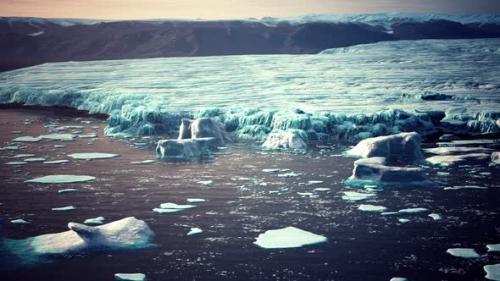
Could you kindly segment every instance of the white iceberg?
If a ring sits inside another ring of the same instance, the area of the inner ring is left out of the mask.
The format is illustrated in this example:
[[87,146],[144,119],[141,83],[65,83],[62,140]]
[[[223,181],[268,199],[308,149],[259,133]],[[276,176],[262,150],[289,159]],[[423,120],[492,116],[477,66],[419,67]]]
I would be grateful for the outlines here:
[[46,158],[40,157],[34,157],[30,158],[26,158],[22,161],[27,162],[42,162],[46,161]]
[[14,224],[28,224],[29,222],[23,219],[16,219],[9,221]]
[[416,207],[418,208],[408,208],[399,210],[398,213],[403,214],[413,214],[425,212],[426,212],[430,211],[426,208]]
[[307,149],[307,136],[304,131],[296,130],[286,130],[288,131],[280,130],[273,130],[267,137],[266,141],[261,145],[267,149],[285,149],[302,150]]
[[358,201],[367,199],[372,198],[376,196],[376,194],[370,193],[363,193],[351,191],[345,191],[343,197],[342,195],[342,199],[349,201]]
[[451,155],[441,155],[433,156],[426,158],[426,161],[431,164],[445,166],[449,166],[467,163],[480,163],[489,161],[491,158],[490,154],[482,153],[469,153],[471,154]]
[[87,153],[77,153],[69,154],[68,156],[74,159],[79,160],[88,160],[101,159],[105,159],[117,157],[119,156],[118,154],[106,153],[94,152],[91,152]]
[[115,273],[114,277],[115,277],[116,280],[121,281],[145,281],[146,279],[146,275],[142,273]]
[[105,219],[104,217],[100,216],[99,217],[87,219],[84,222],[84,224],[97,225],[103,224]]
[[500,281],[500,264],[496,264],[492,265],[485,265],[483,268],[486,273],[485,279],[486,278],[490,280]]
[[451,248],[446,250],[447,253],[453,256],[463,258],[477,258],[481,257],[474,249],[470,248]]
[[43,164],[61,164],[69,162],[69,160],[63,159],[59,160],[54,160],[48,161],[44,161]]
[[40,139],[44,139],[56,141],[73,141],[75,136],[71,134],[49,134],[47,135],[43,135],[39,136]]
[[68,211],[76,209],[76,207],[70,205],[68,206],[61,207],[57,207],[50,209],[53,211]]
[[41,138],[40,137],[24,136],[20,136],[22,137],[18,137],[12,140],[14,142],[37,142],[41,140]]
[[387,210],[387,207],[378,205],[366,204],[362,204],[358,206],[358,210],[368,212],[383,212]]
[[205,202],[206,200],[207,199],[197,198],[187,198],[186,201],[190,203],[196,203]]
[[486,246],[488,250],[488,252],[500,252],[500,244],[490,244],[486,245]]
[[86,182],[95,180],[96,178],[92,176],[80,175],[48,175],[50,176],[45,176],[32,179],[25,181],[25,183],[36,183],[51,184],[72,183]]
[[160,208],[154,208],[153,211],[159,213],[172,213],[181,211],[192,208],[196,207],[196,205],[184,204],[186,205],[181,205],[174,203],[162,203],[160,206]]
[[202,229],[195,227],[193,228],[191,228],[189,232],[188,231],[187,236],[196,235],[196,234],[200,234],[204,231]]
[[11,162],[7,162],[3,164],[10,165],[23,165],[27,164],[27,162],[21,161],[9,161]]
[[441,220],[442,218],[442,216],[440,214],[436,213],[432,213],[427,215],[432,218],[434,220]]
[[266,232],[259,234],[254,243],[261,248],[270,249],[289,248],[293,248],[327,242],[327,238],[321,235],[319,235],[294,227],[286,227],[281,229],[267,230]]

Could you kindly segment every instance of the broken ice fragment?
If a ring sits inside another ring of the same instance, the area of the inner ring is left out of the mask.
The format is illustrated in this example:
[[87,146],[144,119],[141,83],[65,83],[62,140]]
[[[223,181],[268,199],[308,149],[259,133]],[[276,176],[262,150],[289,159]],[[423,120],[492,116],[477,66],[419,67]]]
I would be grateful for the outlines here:
[[74,159],[81,160],[87,160],[102,159],[113,158],[119,156],[118,154],[107,153],[91,152],[89,153],[79,153],[69,154],[68,156]]
[[471,185],[467,185],[465,186],[457,186],[449,187],[445,187],[444,190],[452,190],[469,189],[488,189],[488,187],[479,186]]
[[270,168],[266,169],[262,169],[263,172],[270,173],[276,173],[280,171],[280,169],[276,168]]
[[69,162],[69,160],[63,159],[61,160],[56,160],[48,161],[44,161],[43,164],[60,164]]
[[377,205],[365,204],[361,204],[360,206],[359,204],[358,210],[362,211],[371,212],[383,212],[387,210],[388,209],[384,206]]
[[207,199],[195,198],[187,198],[187,200],[186,201],[190,203],[194,203],[205,202],[206,200]]
[[212,180],[206,180],[202,181],[198,181],[197,183],[202,185],[207,186],[211,185],[213,182]]
[[488,250],[488,252],[500,252],[500,244],[490,244],[486,245],[486,246]]
[[153,163],[156,161],[154,160],[143,160],[141,161],[131,161],[131,164],[137,165],[144,164],[148,164]]
[[349,191],[345,191],[343,197],[342,195],[342,199],[349,201],[358,201],[363,200],[377,196],[374,194],[366,193],[362,193]]
[[499,281],[500,281],[500,264],[496,264],[492,265],[486,265],[482,268],[485,270],[486,274],[485,278],[492,280]]
[[307,183],[308,185],[319,184],[323,183],[325,181],[317,180],[309,180]]
[[479,258],[480,256],[474,249],[470,248],[451,248],[446,251],[446,252],[451,255],[456,257],[465,258]]
[[172,213],[181,211],[187,209],[196,207],[196,205],[181,205],[173,203],[162,203],[160,206],[160,208],[154,208],[153,211],[159,213]]
[[41,162],[46,161],[46,158],[40,157],[35,157],[31,158],[26,158],[22,161],[27,162]]
[[424,212],[426,212],[429,210],[426,208],[409,208],[405,209],[402,209],[398,211],[398,213],[403,214],[412,214]]
[[62,194],[63,193],[77,192],[80,190],[76,189],[71,189],[72,188],[68,189],[62,189],[58,190],[58,193]]
[[88,224],[95,225],[103,224],[105,219],[105,218],[101,216],[99,217],[87,219],[84,222],[84,224]]
[[313,191],[328,191],[332,189],[329,188],[314,188]]
[[35,154],[18,154],[12,157],[13,158],[24,158],[31,157],[35,156]]
[[303,246],[310,245],[327,242],[327,238],[321,235],[319,235],[294,227],[286,227],[281,229],[267,230],[266,232],[259,234],[254,243],[258,246],[262,248],[268,249],[289,248],[301,247]]
[[27,162],[21,161],[10,161],[12,162],[7,162],[3,164],[10,165],[22,165],[27,164]]
[[73,141],[73,140],[75,136],[71,134],[50,134],[46,135],[42,135],[38,137],[41,139],[45,139],[57,141],[57,140],[62,141]]
[[145,281],[146,279],[146,275],[142,273],[115,273],[114,277],[115,277],[116,280],[123,281]]
[[94,133],[91,133],[87,134],[81,134],[77,136],[80,138],[96,138],[97,136],[98,135]]
[[77,209],[73,206],[65,206],[63,207],[58,207],[52,208],[52,211],[67,211]]
[[19,148],[19,146],[6,146],[4,147],[0,147],[0,151],[7,150],[18,150]]
[[23,219],[16,219],[9,221],[14,224],[25,224],[29,223],[29,222]]
[[398,221],[401,223],[406,223],[411,221],[408,219],[403,218],[399,218]]
[[41,138],[40,137],[24,136],[20,136],[22,137],[18,137],[12,140],[14,142],[37,142],[41,140]]
[[284,178],[293,177],[297,177],[301,175],[301,174],[293,172],[288,172],[290,173],[278,174],[278,177],[286,177]]
[[394,277],[389,280],[391,281],[408,281],[408,279],[403,277]]
[[191,228],[189,232],[187,234],[188,236],[202,233],[203,232],[202,229],[195,227],[193,228]]
[[71,183],[84,182],[91,181],[95,180],[95,177],[91,176],[81,175],[48,175],[50,176],[45,176],[32,179],[25,181],[25,183],[39,183],[50,184],[67,183]]
[[432,213],[428,215],[430,217],[434,220],[441,220],[442,218],[443,217],[439,214],[435,213]]

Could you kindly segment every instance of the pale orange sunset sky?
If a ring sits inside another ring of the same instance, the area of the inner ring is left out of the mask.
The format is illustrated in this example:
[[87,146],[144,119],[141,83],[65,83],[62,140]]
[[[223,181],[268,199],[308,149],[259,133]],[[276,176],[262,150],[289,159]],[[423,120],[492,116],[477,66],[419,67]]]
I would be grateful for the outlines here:
[[227,19],[255,17],[260,18],[265,16],[282,17],[318,13],[363,13],[386,12],[423,12],[446,13],[479,13],[500,14],[500,0],[142,0],[88,0],[84,1],[62,0],[0,0],[0,16],[24,16],[62,18],[124,19],[139,19],[172,18],[193,19],[197,18],[210,19]]

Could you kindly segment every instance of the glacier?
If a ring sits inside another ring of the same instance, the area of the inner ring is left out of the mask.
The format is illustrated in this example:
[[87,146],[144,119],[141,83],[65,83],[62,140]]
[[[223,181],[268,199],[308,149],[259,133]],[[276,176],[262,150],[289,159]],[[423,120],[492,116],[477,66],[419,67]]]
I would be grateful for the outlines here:
[[[444,116],[443,121],[453,129],[473,133],[499,133],[500,73],[500,39],[474,39],[470,40],[429,40],[385,42],[327,50],[315,55],[252,55],[143,59],[51,63],[0,73],[0,103],[47,106],[62,106],[108,115],[108,125],[105,132],[111,136],[150,135],[176,136],[182,118],[213,118],[221,122],[241,140],[264,142],[270,135],[285,131],[292,132],[306,142],[331,139],[336,139],[354,143],[366,138],[411,131],[419,132],[423,137],[436,133],[436,116]],[[429,93],[449,94],[450,99],[427,101],[420,97]]]

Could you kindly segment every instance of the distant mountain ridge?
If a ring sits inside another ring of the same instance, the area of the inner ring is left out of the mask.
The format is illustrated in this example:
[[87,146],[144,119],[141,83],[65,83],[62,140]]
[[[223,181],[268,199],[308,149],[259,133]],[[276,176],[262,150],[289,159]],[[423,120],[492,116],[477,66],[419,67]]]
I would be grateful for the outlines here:
[[135,20],[111,21],[76,19],[54,19],[7,17],[0,18],[0,71],[8,70],[48,62],[165,57],[259,54],[308,54],[317,53],[329,48],[344,47],[361,44],[395,40],[486,38],[500,37],[500,16],[492,15],[389,14],[363,14],[361,15],[314,15],[282,19],[266,18],[260,19],[207,21],[203,20]]

